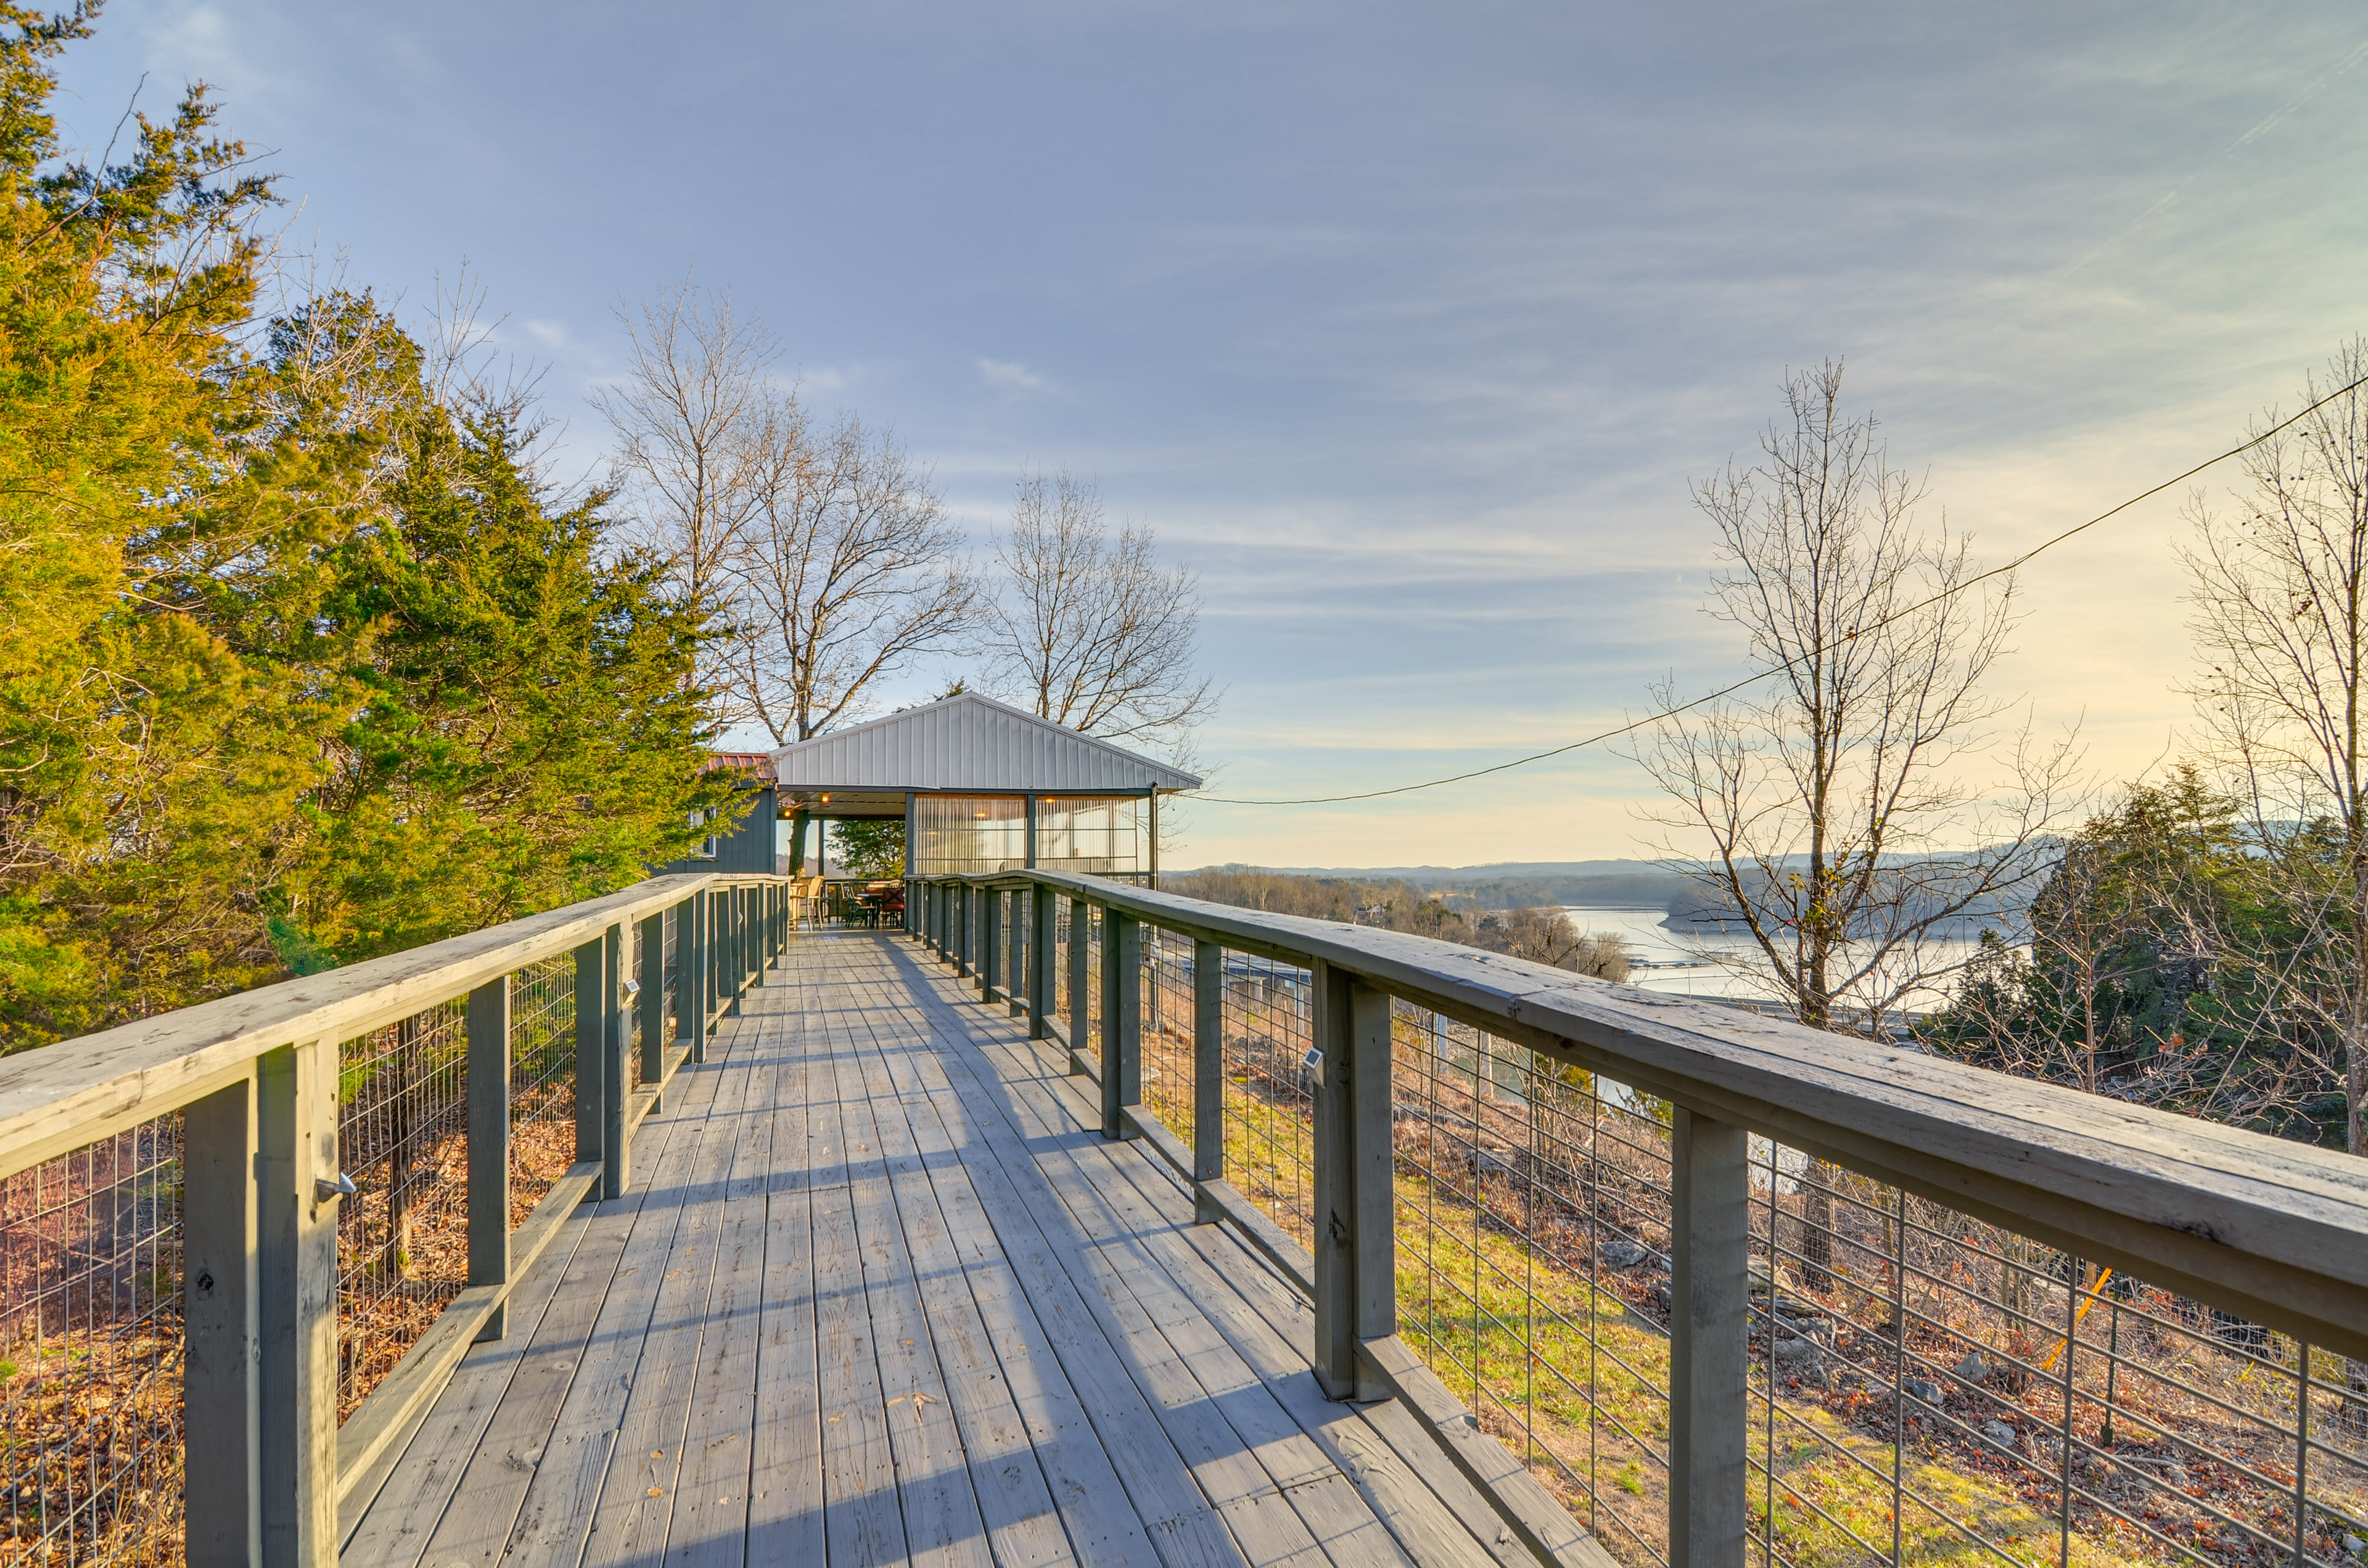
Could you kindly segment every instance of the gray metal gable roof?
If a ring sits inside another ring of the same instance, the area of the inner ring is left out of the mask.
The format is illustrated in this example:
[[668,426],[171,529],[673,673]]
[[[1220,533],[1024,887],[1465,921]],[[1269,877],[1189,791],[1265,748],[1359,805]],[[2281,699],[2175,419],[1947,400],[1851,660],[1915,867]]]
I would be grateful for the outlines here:
[[837,733],[785,746],[771,755],[782,789],[914,790],[1041,793],[1138,791],[1154,785],[1164,791],[1199,789],[1201,779],[1090,736],[975,694],[964,693]]

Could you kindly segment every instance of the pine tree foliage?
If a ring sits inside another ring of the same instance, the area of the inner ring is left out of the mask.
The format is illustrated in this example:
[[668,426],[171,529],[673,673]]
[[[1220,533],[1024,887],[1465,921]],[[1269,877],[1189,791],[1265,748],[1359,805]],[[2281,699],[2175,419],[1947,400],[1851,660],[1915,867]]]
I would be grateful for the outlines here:
[[702,697],[689,682],[697,632],[645,562],[613,545],[602,495],[566,504],[539,489],[519,449],[528,410],[430,392],[418,348],[363,296],[333,293],[276,321],[257,310],[268,256],[256,221],[276,199],[200,85],[167,119],[133,118],[121,162],[65,162],[51,107],[59,52],[92,30],[92,8],[56,17],[0,4],[0,1051],[21,1049],[321,966],[400,948],[616,886],[688,846],[691,810],[728,804],[724,781],[700,776]]

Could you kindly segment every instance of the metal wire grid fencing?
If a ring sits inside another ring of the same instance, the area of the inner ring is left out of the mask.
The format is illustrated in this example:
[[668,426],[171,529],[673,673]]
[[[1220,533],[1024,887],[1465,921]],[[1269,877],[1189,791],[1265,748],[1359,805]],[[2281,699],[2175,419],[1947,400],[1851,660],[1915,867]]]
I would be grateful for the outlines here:
[[337,1210],[338,1410],[341,1420],[361,1403],[467,1282],[467,1042],[464,999],[438,1005],[340,1046],[338,1153],[341,1167],[357,1190],[343,1199]]
[[[2354,1381],[2362,1369],[2292,1340],[1765,1140],[1754,1140],[1749,1396],[1752,1542],[1763,1563],[2347,1563],[2368,1558],[2368,1392]],[[1622,1562],[1667,1562],[1669,1140],[1666,1105],[1496,1038],[1399,1003],[1394,1056],[1400,1335]]]
[[1140,1093],[1143,1103],[1190,1147],[1195,1136],[1194,990],[1194,946],[1190,939],[1156,927],[1143,927],[1144,983],[1140,987],[1142,1016],[1140,1023]]
[[1232,1184],[1303,1245],[1314,1245],[1313,1105],[1309,1056],[1313,1044],[1311,977],[1308,970],[1227,950],[1223,991],[1222,1025],[1225,1167]]
[[1003,902],[997,925],[1003,949],[998,963],[1000,988],[1015,1011],[1024,1006],[1029,985],[1026,965],[1029,948],[1031,899],[1025,890],[1016,892],[998,892],[996,896]]
[[1758,1149],[1753,1322],[1755,1539],[1768,1562],[1985,1560],[2011,1562],[2348,1562],[2368,1555],[2368,1395],[2342,1359],[1958,1212],[1771,1144]]
[[1622,1561],[1666,1561],[1668,1386],[1667,1333],[1670,1172],[1667,1130],[1649,1103],[1637,1103],[1584,1073],[1542,1062],[1528,1049],[1399,1002],[1393,1008],[1393,1130],[1400,1335],[1465,1403],[1474,1425],[1507,1442]]
[[682,1003],[679,967],[681,911],[670,908],[661,915],[661,970],[663,994],[660,1015],[663,1028],[670,1032],[669,1038],[661,1042],[661,1050],[671,1048],[673,1035],[682,1033],[679,1020]]
[[517,971],[511,978],[509,1122],[511,1226],[516,1229],[574,1162],[575,1132],[575,962],[571,954],[560,954]]
[[[1748,1401],[1750,1544],[1763,1563],[2320,1564],[2368,1562],[2368,1368],[1762,1138],[1752,1138]],[[1504,1440],[1622,1562],[1667,1562],[1672,1110],[1665,1102],[1404,1002],[1394,1003],[1394,1152],[1400,1335],[1467,1405],[1473,1424]],[[1313,1241],[1312,998],[1307,970],[1227,951],[1222,1034],[1227,1177],[1288,1233]],[[1192,952],[1187,939],[1145,926],[1142,1074],[1146,1108],[1189,1139]],[[1088,1014],[1099,1017],[1099,940],[1089,922]],[[1071,904],[1056,900],[1057,972],[1065,977]]]
[[179,1562],[183,1556],[183,1336],[181,1324],[181,1115],[174,1112],[0,1180],[0,1563],[40,1563],[51,1568],[98,1562],[142,1565]]
[[1064,896],[1053,899],[1053,967],[1050,979],[1053,1000],[1053,1016],[1073,1047],[1081,1045],[1071,1013],[1068,984],[1070,945],[1073,939],[1071,901]]

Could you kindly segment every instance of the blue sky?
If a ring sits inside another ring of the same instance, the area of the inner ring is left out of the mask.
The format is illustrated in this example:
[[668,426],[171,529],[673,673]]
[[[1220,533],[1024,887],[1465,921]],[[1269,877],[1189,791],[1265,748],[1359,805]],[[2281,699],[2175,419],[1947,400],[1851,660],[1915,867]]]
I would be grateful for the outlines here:
[[[1483,767],[1641,712],[1651,679],[1705,688],[1738,673],[1741,649],[1699,609],[1712,561],[1686,483],[1753,445],[1787,368],[1845,356],[1850,391],[1986,556],[2002,557],[2221,449],[2368,320],[2368,14],[2346,5],[1604,6],[363,6],[117,0],[66,67],[68,135],[102,144],[143,71],[153,110],[202,75],[292,197],[287,242],[416,307],[466,262],[516,351],[541,358],[570,465],[597,470],[607,434],[582,399],[621,364],[616,308],[695,273],[772,326],[814,402],[894,426],[982,540],[1027,464],[1079,472],[1203,578],[1205,653],[1226,694],[1201,744],[1228,795],[1329,794]],[[2188,656],[2169,497],[2032,566],[2006,693],[2029,695],[2043,730],[2080,722],[2100,774],[2125,778],[2177,747]],[[1293,864],[1448,863],[1639,854],[1641,776],[1600,751],[1474,784],[1349,808],[1192,807],[1184,859]]]

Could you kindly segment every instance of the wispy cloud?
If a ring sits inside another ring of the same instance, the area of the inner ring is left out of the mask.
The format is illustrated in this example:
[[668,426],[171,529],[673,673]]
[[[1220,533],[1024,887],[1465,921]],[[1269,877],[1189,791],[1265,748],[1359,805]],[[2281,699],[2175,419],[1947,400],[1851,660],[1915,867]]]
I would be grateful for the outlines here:
[[1023,363],[980,358],[974,360],[975,369],[986,384],[998,390],[1032,392],[1044,390],[1047,384],[1046,379]]

